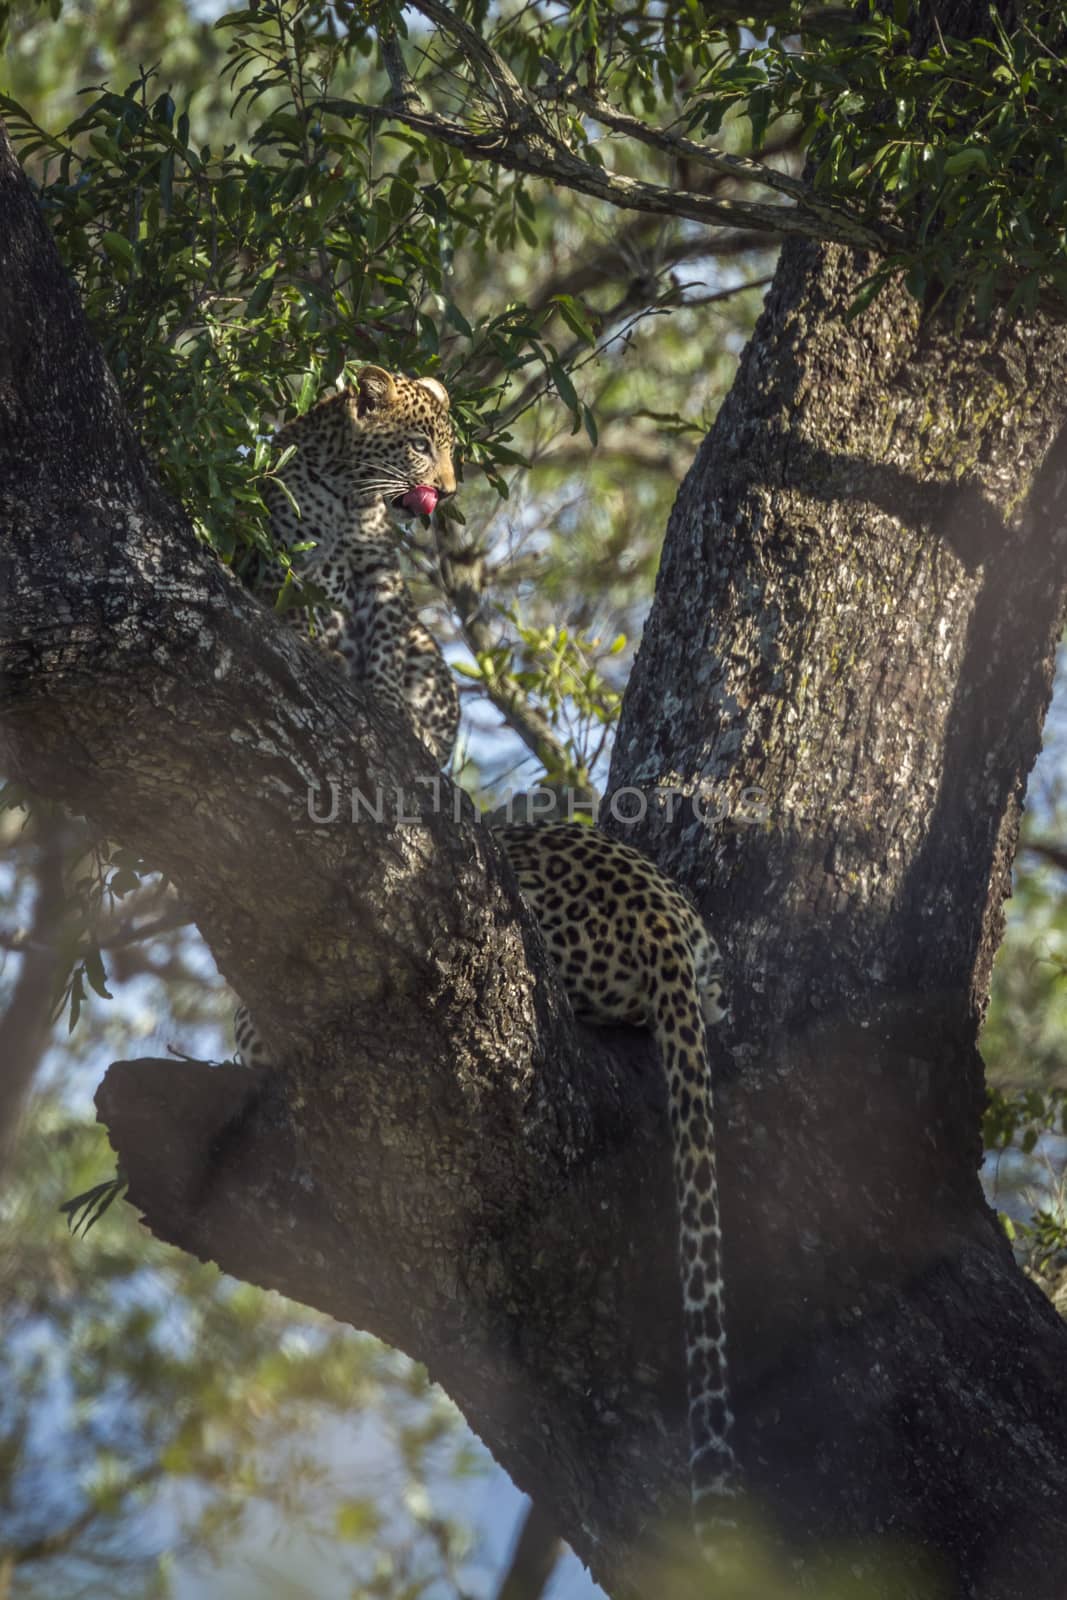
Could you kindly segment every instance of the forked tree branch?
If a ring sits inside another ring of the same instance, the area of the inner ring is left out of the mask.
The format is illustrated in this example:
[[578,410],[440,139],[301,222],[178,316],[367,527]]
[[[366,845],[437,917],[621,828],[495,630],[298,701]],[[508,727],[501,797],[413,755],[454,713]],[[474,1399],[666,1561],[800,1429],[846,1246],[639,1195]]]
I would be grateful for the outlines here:
[[825,200],[801,181],[746,157],[735,156],[668,132],[655,130],[624,113],[614,111],[602,98],[590,98],[585,109],[616,131],[745,183],[755,183],[792,197],[793,205],[776,205],[729,198],[715,198],[614,174],[577,155],[542,115],[542,105],[573,95],[550,82],[531,95],[480,33],[438,0],[414,0],[414,8],[454,41],[461,54],[487,79],[488,101],[497,105],[499,116],[487,126],[475,127],[427,109],[411,76],[406,73],[395,35],[386,40],[386,63],[392,89],[385,105],[331,99],[324,104],[339,114],[358,116],[370,122],[394,119],[469,155],[576,191],[623,209],[748,229],[780,237],[793,234],[887,253],[906,242],[899,230],[867,218],[837,200]]
[[532,130],[505,121],[477,131],[439,113],[335,99],[324,102],[326,108],[374,122],[393,119],[441,141],[466,155],[570,189],[621,209],[755,231],[777,238],[793,235],[829,242],[836,242],[885,253],[900,247],[901,237],[882,225],[873,224],[835,208],[812,203],[801,206],[768,205],[733,199],[713,199],[609,172],[581,159],[555,136],[548,140]]

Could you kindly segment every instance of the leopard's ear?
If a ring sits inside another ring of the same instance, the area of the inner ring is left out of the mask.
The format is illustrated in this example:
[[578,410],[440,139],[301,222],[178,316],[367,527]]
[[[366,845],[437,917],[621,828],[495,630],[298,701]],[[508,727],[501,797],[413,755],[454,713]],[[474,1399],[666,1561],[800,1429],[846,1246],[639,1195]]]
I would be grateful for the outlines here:
[[357,416],[362,417],[372,412],[388,408],[396,403],[397,391],[393,377],[383,369],[375,366],[368,366],[361,369],[356,376]]
[[444,386],[436,379],[432,377],[421,377],[415,380],[416,384],[426,390],[440,405],[444,410],[448,411],[450,407],[450,401],[448,393]]

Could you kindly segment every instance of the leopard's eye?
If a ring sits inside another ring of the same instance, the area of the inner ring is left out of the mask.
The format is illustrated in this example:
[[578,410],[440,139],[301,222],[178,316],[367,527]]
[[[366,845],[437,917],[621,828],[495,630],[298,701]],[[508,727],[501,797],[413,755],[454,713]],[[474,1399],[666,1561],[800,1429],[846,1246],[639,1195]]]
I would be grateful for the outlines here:
[[426,434],[413,437],[410,441],[410,448],[417,453],[431,458],[433,454],[433,447],[432,442]]

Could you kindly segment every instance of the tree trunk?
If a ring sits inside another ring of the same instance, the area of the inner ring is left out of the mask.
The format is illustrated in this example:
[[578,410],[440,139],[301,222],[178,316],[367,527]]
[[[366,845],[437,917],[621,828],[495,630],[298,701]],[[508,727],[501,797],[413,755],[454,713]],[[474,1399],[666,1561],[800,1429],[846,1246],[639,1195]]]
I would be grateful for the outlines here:
[[690,887],[726,952],[733,999],[732,1080],[722,1096],[728,1319],[744,1462],[760,1502],[807,1536],[891,1535],[895,1547],[929,1553],[952,1594],[1055,1596],[1067,1591],[1067,1334],[1018,1269],[978,1184],[983,1077],[977,1047],[1028,774],[1039,750],[1067,591],[1067,336],[1037,321],[953,332],[951,313],[926,317],[901,291],[888,292],[852,324],[843,320],[868,264],[841,250],[789,244],[733,390],[681,490],[671,522],[652,615],[628,690],[612,781],[721,796],[712,818],[758,785],[762,820],[692,826],[692,810],[652,802],[639,840]]
[[[734,1013],[720,1095],[730,1334],[742,1457],[755,1516],[793,1552],[845,1546],[901,1598],[933,1569],[951,1594],[1052,1600],[1067,1582],[1066,1333],[1014,1266],[976,1184],[981,1077],[975,1044],[1025,777],[1036,753],[1067,576],[1062,426],[1067,341],[1038,322],[960,338],[892,293],[844,326],[861,267],[845,252],[790,246],[730,399],[678,497],[651,621],[620,729],[615,781],[649,788],[762,787],[769,820],[719,826],[655,804],[641,827],[657,856],[697,893],[728,950]],[[5,769],[134,846],[175,880],[227,977],[288,1048],[285,1072],[254,1102],[241,1070],[170,1062],[117,1063],[97,1096],[138,1205],[159,1237],[374,1332],[425,1362],[520,1486],[531,1492],[612,1596],[659,1595],[684,1512],[684,1397],[668,1143],[660,1082],[642,1036],[576,1028],[494,850],[472,821],[437,806],[418,744],[240,591],[156,490],[7,144],[0,148],[0,651]],[[404,784],[423,822],[348,820],[347,795]],[[308,815],[308,785],[341,792],[342,817],[329,827]]]

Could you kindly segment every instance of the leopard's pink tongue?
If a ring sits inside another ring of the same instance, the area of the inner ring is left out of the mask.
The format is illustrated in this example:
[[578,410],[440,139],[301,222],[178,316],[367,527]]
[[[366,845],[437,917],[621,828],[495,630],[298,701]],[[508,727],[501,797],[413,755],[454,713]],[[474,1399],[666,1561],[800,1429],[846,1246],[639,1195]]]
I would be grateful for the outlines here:
[[438,492],[434,487],[426,485],[419,485],[408,491],[402,498],[400,503],[404,509],[423,515],[429,515],[435,508],[438,498]]

